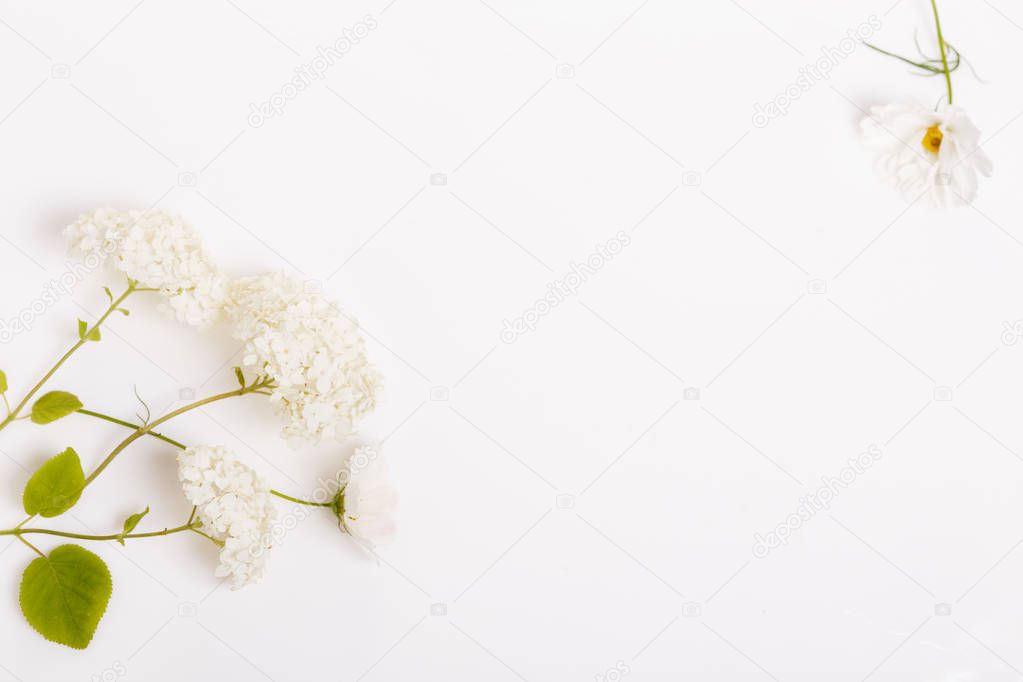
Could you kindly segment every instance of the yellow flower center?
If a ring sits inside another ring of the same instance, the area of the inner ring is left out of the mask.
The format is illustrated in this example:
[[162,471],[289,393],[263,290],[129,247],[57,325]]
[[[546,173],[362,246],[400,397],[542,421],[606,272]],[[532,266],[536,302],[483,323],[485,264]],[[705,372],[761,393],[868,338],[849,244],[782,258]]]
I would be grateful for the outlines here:
[[936,154],[939,152],[943,137],[942,133],[937,125],[933,125],[928,128],[922,141],[922,146],[929,152]]

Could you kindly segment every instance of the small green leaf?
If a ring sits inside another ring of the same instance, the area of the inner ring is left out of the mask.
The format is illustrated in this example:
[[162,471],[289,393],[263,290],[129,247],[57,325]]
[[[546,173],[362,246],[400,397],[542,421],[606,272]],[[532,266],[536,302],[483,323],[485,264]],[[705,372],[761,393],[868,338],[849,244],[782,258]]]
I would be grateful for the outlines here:
[[6,393],[8,389],[8,386],[6,374],[0,369],[0,394]]
[[130,315],[130,311],[126,309],[122,308],[116,308],[117,311],[125,316],[129,316]]
[[100,557],[77,545],[67,544],[56,548],[47,556],[34,559],[25,570],[22,577],[19,599],[22,611],[29,624],[48,640],[77,649],[84,649],[88,646],[107,607],[112,591],[112,580],[109,570]]
[[124,536],[130,533],[134,530],[143,517],[147,515],[151,509],[147,506],[144,511],[130,515],[124,522],[122,534],[117,540],[123,547],[124,543]]
[[239,367],[234,367],[234,372],[237,379],[241,387],[244,388],[246,387],[244,375],[242,369]]
[[78,319],[78,332],[80,340],[96,341],[100,341],[100,331],[98,327],[93,329],[92,332],[88,331],[88,324],[84,321]]
[[53,391],[45,394],[33,404],[31,414],[31,421],[37,424],[47,424],[70,414],[84,406],[74,394],[63,391]]
[[109,288],[104,286],[103,288],[110,302],[113,303],[114,298],[110,289]]
[[63,452],[47,460],[30,478],[23,493],[23,505],[27,514],[32,515],[38,514],[47,517],[57,516],[71,508],[78,500],[84,487],[84,475],[79,457],[73,448],[69,447]]

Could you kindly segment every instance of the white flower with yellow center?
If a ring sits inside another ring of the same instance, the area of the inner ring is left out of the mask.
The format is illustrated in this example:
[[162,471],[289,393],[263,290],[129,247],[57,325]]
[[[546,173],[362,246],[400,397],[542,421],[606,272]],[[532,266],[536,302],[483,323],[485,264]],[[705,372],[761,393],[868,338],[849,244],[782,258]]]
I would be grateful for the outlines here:
[[979,175],[989,177],[993,169],[991,161],[980,147],[980,133],[962,108],[952,105],[943,105],[935,112],[917,105],[894,105],[874,106],[861,124],[865,143],[875,153],[877,170],[908,199],[914,201],[926,194],[933,205],[942,208],[961,206],[971,203],[976,198]]

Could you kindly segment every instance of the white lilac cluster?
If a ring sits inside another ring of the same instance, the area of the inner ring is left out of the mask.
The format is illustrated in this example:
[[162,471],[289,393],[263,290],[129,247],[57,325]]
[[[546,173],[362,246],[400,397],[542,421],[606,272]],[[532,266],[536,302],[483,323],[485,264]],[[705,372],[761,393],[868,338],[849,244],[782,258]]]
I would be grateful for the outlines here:
[[274,380],[270,399],[288,420],[283,430],[286,437],[297,437],[314,442],[334,438],[339,439],[349,436],[363,416],[374,409],[381,376],[368,361],[358,324],[334,303],[299,280],[281,272],[235,280],[229,286],[227,311],[236,338],[244,343],[243,366]]
[[258,581],[262,577],[276,515],[269,488],[258,474],[238,460],[233,453],[220,446],[198,446],[185,449],[178,456],[178,472],[185,496],[197,509],[197,515],[202,524],[201,530],[222,544],[220,552],[220,563],[215,573],[219,577],[231,577],[233,590]]
[[893,104],[873,107],[861,125],[866,145],[874,152],[878,171],[908,199],[915,200],[925,195],[934,206],[944,208],[966,205],[973,201],[977,194],[979,175],[990,177],[993,169],[992,162],[980,147],[980,132],[962,108],[944,104],[935,111],[916,105]]
[[335,499],[334,510],[338,517],[341,528],[362,544],[371,548],[392,539],[396,531],[394,515],[398,500],[398,493],[390,478],[389,467],[376,447],[366,446],[357,449],[347,461],[340,474],[340,491]]
[[184,221],[161,211],[121,211],[105,208],[82,216],[65,228],[64,233],[71,253],[96,263],[110,257],[115,267],[142,287],[158,289],[166,298],[165,309],[179,321],[201,328],[214,323],[221,317],[226,289],[224,278],[207,255],[197,231]]

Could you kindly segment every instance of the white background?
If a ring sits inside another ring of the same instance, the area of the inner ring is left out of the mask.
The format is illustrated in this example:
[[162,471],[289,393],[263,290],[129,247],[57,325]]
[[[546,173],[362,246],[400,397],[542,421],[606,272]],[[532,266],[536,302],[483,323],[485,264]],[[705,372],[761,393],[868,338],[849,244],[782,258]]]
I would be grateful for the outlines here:
[[[0,321],[28,316],[31,327],[0,347],[0,362],[18,398],[74,338],[76,318],[96,319],[113,275],[92,275],[40,313],[24,313],[68,267],[58,230],[80,213],[101,205],[172,210],[199,226],[220,262],[235,275],[282,268],[320,285],[361,320],[387,384],[387,397],[364,428],[366,438],[383,439],[402,493],[400,538],[375,560],[360,553],[324,512],[305,518],[275,547],[264,582],[236,593],[217,582],[214,547],[191,535],[97,546],[114,574],[114,596],[91,646],[84,653],[43,642],[18,613],[17,587],[30,553],[14,540],[2,542],[0,678],[24,680],[615,680],[619,666],[628,680],[1013,680],[1023,677],[1023,498],[1022,347],[1004,330],[1023,317],[1023,230],[1019,223],[1023,97],[1017,57],[1023,10],[1008,0],[942,2],[947,37],[973,63],[985,85],[964,69],[955,75],[957,101],[971,111],[997,170],[973,207],[945,213],[905,202],[877,179],[856,134],[862,108],[889,101],[937,102],[943,87],[859,46],[765,127],[753,127],[751,115],[798,79],[802,70],[875,14],[883,26],[872,40],[905,52],[933,44],[929,4],[923,0],[850,3],[784,2],[417,0],[282,3],[222,0],[18,3],[0,2]],[[138,411],[133,385],[157,413],[232,385],[238,349],[223,328],[200,336],[163,318],[143,294],[49,384],[75,392],[91,407],[128,417]],[[180,439],[232,446],[278,488],[303,495],[336,467],[338,448],[289,449],[267,404],[256,396],[191,414],[165,429]],[[48,526],[109,533],[130,513],[151,505],[145,530],[179,524],[188,513],[175,480],[174,449],[151,440],[132,446],[69,513]],[[20,493],[28,474],[46,458],[73,444],[89,468],[125,433],[77,415],[45,428],[19,421],[1,434],[4,528],[21,520]],[[250,104],[265,101],[325,46],[369,15],[377,26],[320,80],[259,127],[249,126]],[[881,458],[764,559],[753,555],[754,535],[770,533],[852,458],[875,445]],[[631,244],[511,344],[499,331],[620,230]]]

